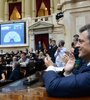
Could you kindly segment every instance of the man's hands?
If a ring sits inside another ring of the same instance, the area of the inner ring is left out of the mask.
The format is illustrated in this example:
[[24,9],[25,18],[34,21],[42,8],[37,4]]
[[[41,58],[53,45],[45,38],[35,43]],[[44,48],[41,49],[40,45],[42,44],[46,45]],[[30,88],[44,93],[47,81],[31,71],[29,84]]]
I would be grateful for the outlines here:
[[69,55],[69,59],[64,68],[65,72],[65,74],[70,74],[74,68],[75,60],[75,58],[73,54],[71,52]]
[[63,61],[63,63],[67,64],[65,63],[67,63],[69,59],[69,55],[65,54],[64,56],[59,59]]
[[[75,59],[74,55],[71,53],[69,55],[69,59],[66,64],[64,68],[64,72],[65,70],[64,75],[69,76],[67,75],[71,74],[72,70],[74,69]],[[46,56],[44,60],[46,67],[53,66],[54,66],[54,64],[51,59],[49,55],[47,57]],[[61,67],[61,66],[60,65],[60,67]]]
[[49,55],[47,57],[46,56],[44,60],[46,67],[53,66],[54,66],[54,64],[51,59]]

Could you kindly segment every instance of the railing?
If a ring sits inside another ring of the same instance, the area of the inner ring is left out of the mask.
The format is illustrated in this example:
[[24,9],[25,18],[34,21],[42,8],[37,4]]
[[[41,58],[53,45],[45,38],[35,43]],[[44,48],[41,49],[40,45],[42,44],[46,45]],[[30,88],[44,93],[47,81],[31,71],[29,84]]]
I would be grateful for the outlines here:
[[32,23],[33,24],[39,21],[50,22],[48,23],[53,23],[53,16],[51,15],[52,16],[48,16],[36,17],[31,19]]
[[[27,20],[28,22],[29,27],[30,26],[40,21],[48,23],[55,25],[58,25],[56,18],[56,14],[54,14],[47,16],[35,17],[31,18],[31,17],[24,18],[21,20]],[[63,20],[61,19],[59,22],[59,24],[63,25],[61,24],[63,24]]]

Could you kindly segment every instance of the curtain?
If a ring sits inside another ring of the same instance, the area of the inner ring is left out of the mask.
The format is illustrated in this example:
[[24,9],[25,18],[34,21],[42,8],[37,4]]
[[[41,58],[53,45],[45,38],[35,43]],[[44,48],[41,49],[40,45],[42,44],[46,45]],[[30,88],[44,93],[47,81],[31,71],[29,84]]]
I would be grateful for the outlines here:
[[43,0],[36,0],[36,17],[38,17],[38,12],[40,8],[42,1]]
[[44,3],[47,8],[48,12],[48,16],[49,15],[51,14],[50,9],[50,0],[43,0]]
[[16,8],[22,18],[21,14],[22,10],[21,6],[22,8],[21,2],[16,2],[18,3],[9,3],[9,21],[10,19],[10,18],[14,9]]

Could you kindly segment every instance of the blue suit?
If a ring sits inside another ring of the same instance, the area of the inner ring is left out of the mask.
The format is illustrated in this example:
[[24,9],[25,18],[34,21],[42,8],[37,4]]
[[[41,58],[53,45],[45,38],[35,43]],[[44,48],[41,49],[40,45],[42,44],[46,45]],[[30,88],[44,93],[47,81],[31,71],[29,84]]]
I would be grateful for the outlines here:
[[90,64],[88,67],[86,64],[84,65],[79,69],[75,72],[74,70],[74,74],[70,76],[65,77],[60,74],[55,73],[57,72],[52,71],[48,71],[43,74],[43,78],[47,92],[48,92],[49,96],[60,97],[74,97],[81,96],[85,96],[89,95],[90,97]]

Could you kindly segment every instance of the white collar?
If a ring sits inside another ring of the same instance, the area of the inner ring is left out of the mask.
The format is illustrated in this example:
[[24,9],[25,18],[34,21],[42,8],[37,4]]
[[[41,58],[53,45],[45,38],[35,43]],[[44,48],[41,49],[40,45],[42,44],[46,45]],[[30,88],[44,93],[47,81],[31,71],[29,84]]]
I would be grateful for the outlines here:
[[90,62],[86,65],[89,66],[90,66]]

